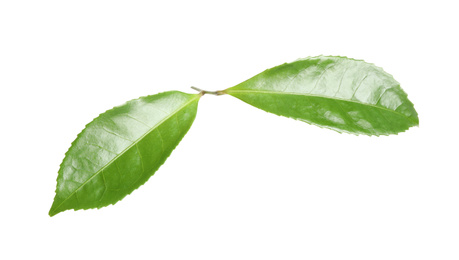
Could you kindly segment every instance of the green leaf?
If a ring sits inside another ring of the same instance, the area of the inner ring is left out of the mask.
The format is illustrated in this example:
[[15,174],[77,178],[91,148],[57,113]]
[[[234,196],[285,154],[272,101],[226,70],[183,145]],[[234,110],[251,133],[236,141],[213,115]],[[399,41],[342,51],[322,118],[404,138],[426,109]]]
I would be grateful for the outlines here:
[[412,104],[407,98],[407,94],[400,88],[400,84],[380,68],[365,62],[344,57],[318,56],[287,63],[267,70],[223,92],[238,98],[247,103],[268,112],[283,116],[292,118],[341,132],[370,135],[385,135],[399,133],[419,124],[417,113]]
[[79,209],[100,208],[117,202],[146,182],[158,169],[162,165],[190,128],[195,118],[200,95],[187,94],[176,91],[170,91],[133,100],[105,112],[88,124],[71,145],[60,167],[57,182],[56,196],[49,212],[50,216],[69,209]]

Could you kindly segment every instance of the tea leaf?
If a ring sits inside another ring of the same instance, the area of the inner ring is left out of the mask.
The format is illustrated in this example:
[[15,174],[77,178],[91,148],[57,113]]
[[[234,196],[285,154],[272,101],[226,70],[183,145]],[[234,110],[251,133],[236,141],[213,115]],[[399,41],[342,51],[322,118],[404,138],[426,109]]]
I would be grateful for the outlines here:
[[198,102],[200,95],[187,94],[176,91],[170,91],[129,101],[125,104],[107,111],[89,123],[72,144],[62,163],[58,174],[56,194],[51,208],[49,212],[50,216],[69,209],[79,209],[100,208],[117,202],[146,182],[158,169],[162,165],[190,128],[196,116]]
[[251,105],[271,113],[292,118],[341,132],[370,135],[385,135],[399,133],[419,124],[418,116],[406,93],[400,88],[400,84],[389,74],[372,64],[344,57],[321,56],[308,58],[285,64],[269,69],[223,92],[233,96]]

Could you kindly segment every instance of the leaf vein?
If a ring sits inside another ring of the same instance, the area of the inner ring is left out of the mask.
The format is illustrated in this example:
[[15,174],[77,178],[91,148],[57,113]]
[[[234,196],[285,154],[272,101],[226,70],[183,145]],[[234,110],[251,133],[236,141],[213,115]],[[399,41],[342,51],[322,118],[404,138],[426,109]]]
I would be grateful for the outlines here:
[[339,65],[345,61],[341,61],[340,63],[335,63],[327,67],[321,74],[317,80],[314,86],[309,92],[311,92],[312,93],[315,89],[320,81],[323,77],[328,70],[329,72],[329,69],[336,67],[338,65]]
[[101,172],[103,182],[104,184],[104,191],[99,200],[100,201],[101,201],[105,194],[108,188],[107,187],[105,176],[104,171]]
[[142,157],[137,143],[136,142],[135,146],[141,162],[142,169],[142,173],[146,172],[145,171],[143,160],[143,159]]
[[159,128],[156,129],[159,135],[161,142],[162,152],[166,151],[165,150],[164,144],[164,140],[160,131],[159,132]]
[[95,144],[87,142],[86,144],[89,145],[94,146],[106,151],[116,155],[117,153],[114,152],[102,147],[102,146]]
[[151,126],[150,126],[144,122],[132,116],[128,113],[125,114],[125,115],[130,118],[148,127],[149,128],[151,128]]
[[106,131],[108,133],[118,137],[125,140],[132,142],[135,142],[122,136],[110,130],[109,130],[104,126],[101,128]]
[[362,84],[364,80],[368,77],[368,73],[361,81],[354,91],[351,97],[350,96],[351,101],[355,96],[356,93]]
[[295,95],[309,97],[315,97],[320,98],[329,99],[333,100],[334,99],[345,102],[354,103],[371,107],[390,112],[396,114],[405,118],[409,120],[413,123],[415,124],[417,123],[410,118],[403,114],[398,112],[382,106],[378,106],[373,104],[361,102],[353,100],[349,100],[335,97],[328,97],[326,96],[307,93],[308,94],[302,93],[292,93],[286,92],[264,91],[242,90],[229,90],[228,89],[227,94],[237,93],[241,93],[241,94],[245,93],[264,94],[287,95]]
[[333,96],[336,97],[337,94],[339,93],[342,83],[343,80],[345,75],[349,68],[346,68],[344,72],[343,73],[343,74],[339,83],[339,85],[336,92],[335,92]]

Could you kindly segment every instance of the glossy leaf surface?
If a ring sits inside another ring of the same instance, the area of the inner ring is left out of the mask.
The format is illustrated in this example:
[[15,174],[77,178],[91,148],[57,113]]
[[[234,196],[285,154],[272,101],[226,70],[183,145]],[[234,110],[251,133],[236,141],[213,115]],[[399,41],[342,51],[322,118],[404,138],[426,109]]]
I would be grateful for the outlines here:
[[413,126],[417,126],[419,122],[416,111],[397,81],[389,74],[385,72],[380,68],[366,62],[343,57],[319,56],[284,64],[267,70],[246,81],[224,91],[224,92],[260,109],[279,115],[292,118],[341,132],[370,135],[386,135],[402,132]]
[[56,194],[51,208],[49,212],[51,216],[68,209],[77,209],[99,208],[115,203],[143,184],[157,171],[190,128],[196,116],[198,102],[200,95],[187,94],[176,91],[170,91],[133,100],[105,112],[88,124],[72,144],[63,161],[58,174]]

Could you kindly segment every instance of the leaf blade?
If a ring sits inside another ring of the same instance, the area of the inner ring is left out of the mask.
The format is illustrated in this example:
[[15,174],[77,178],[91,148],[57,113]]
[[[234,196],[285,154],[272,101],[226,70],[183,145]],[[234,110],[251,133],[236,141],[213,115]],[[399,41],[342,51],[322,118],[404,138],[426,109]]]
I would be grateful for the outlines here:
[[408,99],[406,94],[400,87],[399,83],[380,68],[365,62],[343,57],[325,56],[318,56],[284,64],[267,70],[235,86],[224,91],[224,92],[260,109],[279,115],[292,118],[341,132],[370,135],[385,135],[399,133],[419,124],[418,117],[413,105]]
[[48,215],[52,216],[67,209],[79,209],[98,208],[113,204],[120,200],[146,182],[158,169],[165,161],[189,129],[195,118],[200,95],[187,94],[176,91],[170,91],[133,100],[105,112],[88,124],[75,140],[67,152],[59,171],[55,198]]

